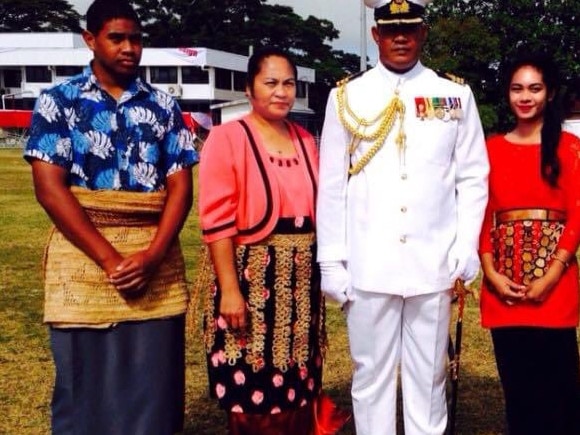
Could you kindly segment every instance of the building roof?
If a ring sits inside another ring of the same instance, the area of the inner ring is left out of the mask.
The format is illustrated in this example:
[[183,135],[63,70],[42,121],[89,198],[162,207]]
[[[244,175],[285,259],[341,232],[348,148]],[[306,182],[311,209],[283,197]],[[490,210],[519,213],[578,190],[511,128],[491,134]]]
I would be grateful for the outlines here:
[[81,35],[68,32],[21,32],[0,32],[0,48],[4,47],[9,48],[60,48],[84,48],[86,46]]
[[[210,110],[219,109],[237,107],[241,107],[246,108],[246,105],[249,112],[250,107],[249,103],[247,99],[239,99],[237,100],[229,101],[210,105]],[[314,114],[315,112],[313,110],[298,102],[295,102],[292,108],[291,112],[296,113]]]
[[[0,66],[85,66],[92,57],[92,53],[85,45],[80,35],[72,33],[0,33]],[[141,61],[141,66],[189,66],[212,67],[244,72],[246,71],[248,56],[240,55],[207,48],[191,47],[182,47],[178,48],[144,48]],[[303,67],[298,67],[298,74],[299,80],[311,83],[315,83],[315,70]]]

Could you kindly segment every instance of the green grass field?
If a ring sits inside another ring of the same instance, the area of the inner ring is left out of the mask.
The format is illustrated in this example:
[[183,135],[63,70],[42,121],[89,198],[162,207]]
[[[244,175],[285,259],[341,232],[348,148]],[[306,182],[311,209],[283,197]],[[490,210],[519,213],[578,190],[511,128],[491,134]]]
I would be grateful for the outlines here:
[[[54,373],[48,342],[47,329],[42,323],[42,288],[40,266],[44,243],[50,222],[34,198],[29,167],[21,157],[21,151],[0,149],[0,217],[1,235],[0,244],[0,435],[49,434],[49,406]],[[488,333],[480,328],[477,301],[469,299],[464,318],[464,332],[457,421],[457,434],[474,435],[503,434],[503,400],[497,377]],[[187,348],[186,434],[209,435],[225,433],[224,416],[207,396],[205,361],[201,345],[199,314],[195,309],[190,313]],[[329,303],[328,314],[329,348],[326,361],[324,383],[326,391],[343,407],[350,408],[350,388],[351,368],[344,320],[338,307]],[[200,244],[196,214],[192,212],[181,237],[188,268],[188,279],[193,285],[196,276],[195,267]],[[349,423],[340,434],[354,434],[353,425]]]

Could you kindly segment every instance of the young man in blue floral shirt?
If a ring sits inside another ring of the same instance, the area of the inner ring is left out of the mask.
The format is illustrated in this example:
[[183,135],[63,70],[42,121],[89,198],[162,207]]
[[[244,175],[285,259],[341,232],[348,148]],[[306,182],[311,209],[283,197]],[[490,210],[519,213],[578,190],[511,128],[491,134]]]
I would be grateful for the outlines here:
[[51,343],[56,369],[56,378],[52,404],[52,426],[54,434],[171,434],[182,430],[184,394],[184,319],[188,296],[178,236],[192,204],[192,167],[198,160],[191,133],[184,124],[179,107],[173,98],[142,81],[137,75],[142,49],[140,20],[126,0],[95,0],[87,12],[87,28],[83,33],[84,40],[93,53],[93,59],[83,73],[42,93],[38,99],[32,122],[31,133],[24,155],[31,164],[36,197],[54,223],[44,261],[45,289],[45,320],[50,326]]

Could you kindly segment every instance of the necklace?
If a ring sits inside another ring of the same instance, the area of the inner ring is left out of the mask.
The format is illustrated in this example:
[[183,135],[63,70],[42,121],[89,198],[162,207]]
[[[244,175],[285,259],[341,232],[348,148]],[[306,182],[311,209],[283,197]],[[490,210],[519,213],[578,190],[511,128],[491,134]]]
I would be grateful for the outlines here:
[[269,153],[280,156],[278,157],[291,156],[295,154],[295,149],[291,134],[290,134],[288,125],[285,120],[277,121],[268,121],[252,112],[250,115],[255,124],[263,143],[263,146]]
[[[371,119],[367,119],[357,116],[352,110],[348,103],[348,99],[346,91],[346,83],[342,83],[337,90],[337,97],[339,118],[342,124],[352,134],[352,139],[349,145],[349,153],[352,155],[362,140],[371,142],[374,141],[373,145],[363,155],[356,163],[349,168],[349,174],[354,175],[359,173],[370,161],[382,147],[387,137],[391,132],[396,121],[399,120],[399,128],[395,140],[399,153],[400,158],[404,156],[406,145],[406,136],[403,130],[403,122],[405,111],[405,107],[403,102],[400,98],[398,89],[395,90],[395,95],[389,103],[378,115]],[[369,132],[365,131],[370,127],[374,127]]]

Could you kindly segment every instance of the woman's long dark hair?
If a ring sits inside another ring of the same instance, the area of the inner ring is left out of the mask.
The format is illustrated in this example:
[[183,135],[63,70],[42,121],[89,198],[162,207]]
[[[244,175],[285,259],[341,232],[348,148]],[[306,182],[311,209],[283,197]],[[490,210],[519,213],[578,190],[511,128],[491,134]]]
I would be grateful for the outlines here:
[[560,163],[557,154],[558,147],[562,130],[562,113],[559,96],[560,84],[560,74],[557,66],[553,59],[548,55],[544,53],[526,53],[515,58],[508,69],[506,85],[506,89],[509,97],[509,89],[513,76],[521,67],[530,66],[539,71],[542,75],[543,81],[547,89],[547,100],[543,115],[543,124],[541,132],[541,175],[544,180],[548,182],[550,186],[556,187],[560,173]]

